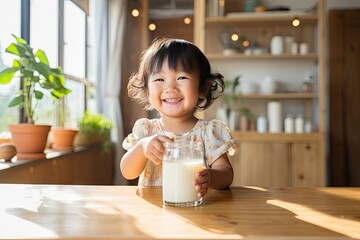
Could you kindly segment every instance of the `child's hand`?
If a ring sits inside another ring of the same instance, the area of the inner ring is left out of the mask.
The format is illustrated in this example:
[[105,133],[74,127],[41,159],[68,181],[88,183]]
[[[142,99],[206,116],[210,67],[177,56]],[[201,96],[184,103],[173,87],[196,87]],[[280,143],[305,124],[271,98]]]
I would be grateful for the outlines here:
[[164,149],[164,143],[169,142],[169,143],[173,142],[173,139],[163,135],[156,135],[145,138],[142,139],[143,143],[143,149],[145,157],[152,161],[155,165],[160,165],[162,161],[163,157]]
[[195,179],[194,181],[195,189],[197,190],[198,194],[199,197],[203,197],[207,192],[210,186],[210,183],[211,177],[209,169],[204,169],[196,173]]

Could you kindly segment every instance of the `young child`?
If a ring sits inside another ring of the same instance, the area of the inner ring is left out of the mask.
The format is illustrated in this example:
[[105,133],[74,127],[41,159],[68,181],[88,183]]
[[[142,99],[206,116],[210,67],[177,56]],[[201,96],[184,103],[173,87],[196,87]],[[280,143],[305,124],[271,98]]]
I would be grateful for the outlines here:
[[134,179],[139,177],[139,186],[162,186],[162,159],[165,143],[180,140],[198,139],[202,141],[204,145],[206,162],[208,167],[197,173],[193,182],[199,197],[204,196],[209,188],[222,189],[229,187],[233,180],[233,170],[227,155],[233,155],[237,148],[236,142],[232,137],[227,126],[222,122],[218,120],[207,121],[198,119],[194,115],[195,111],[207,109],[224,89],[223,75],[216,73],[211,73],[211,68],[209,62],[203,53],[193,44],[185,40],[161,38],[155,41],[142,55],[138,72],[132,75],[128,84],[128,96],[144,104],[146,110],[156,109],[160,116],[160,119],[148,119],[144,118],[137,120],[133,128],[133,132],[124,139],[123,146],[127,152],[121,160],[121,172],[126,179]]

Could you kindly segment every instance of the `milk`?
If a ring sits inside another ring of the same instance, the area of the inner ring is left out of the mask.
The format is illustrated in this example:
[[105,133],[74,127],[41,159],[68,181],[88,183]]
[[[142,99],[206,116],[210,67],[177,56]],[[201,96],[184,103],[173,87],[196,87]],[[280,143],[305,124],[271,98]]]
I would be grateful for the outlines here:
[[196,172],[201,171],[203,167],[203,161],[202,157],[197,159],[187,159],[183,160],[179,159],[175,160],[170,160],[164,159],[163,164],[163,200],[165,204],[174,205],[188,204],[190,206],[195,206],[201,204],[202,199],[197,196],[198,193],[195,189],[193,182],[194,181]]

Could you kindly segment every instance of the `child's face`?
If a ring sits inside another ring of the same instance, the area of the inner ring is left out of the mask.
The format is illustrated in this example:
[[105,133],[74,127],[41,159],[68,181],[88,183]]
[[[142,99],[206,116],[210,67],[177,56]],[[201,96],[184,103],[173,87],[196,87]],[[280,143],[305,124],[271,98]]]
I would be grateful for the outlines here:
[[195,107],[200,95],[199,92],[199,75],[197,72],[187,73],[180,68],[176,70],[170,69],[166,60],[165,60],[162,67],[159,72],[153,72],[150,76],[148,82],[148,96],[150,104],[163,116],[172,117],[181,117],[193,115]]

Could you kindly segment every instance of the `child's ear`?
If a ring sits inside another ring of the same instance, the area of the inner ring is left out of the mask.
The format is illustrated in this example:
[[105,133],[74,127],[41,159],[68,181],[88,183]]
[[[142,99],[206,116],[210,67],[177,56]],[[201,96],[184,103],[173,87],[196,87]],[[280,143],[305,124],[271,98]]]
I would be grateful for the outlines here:
[[200,93],[199,98],[202,99],[206,99],[206,97],[204,93]]
[[201,87],[200,86],[199,93],[200,91],[199,98],[202,99],[206,99],[207,94],[209,91],[211,87],[210,84],[211,84],[210,82],[205,85]]

